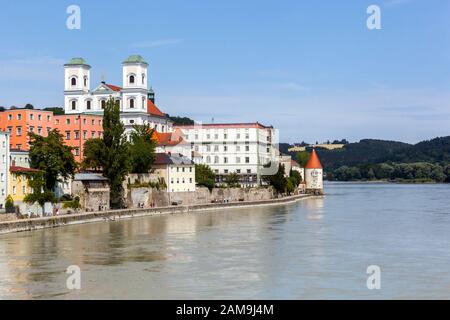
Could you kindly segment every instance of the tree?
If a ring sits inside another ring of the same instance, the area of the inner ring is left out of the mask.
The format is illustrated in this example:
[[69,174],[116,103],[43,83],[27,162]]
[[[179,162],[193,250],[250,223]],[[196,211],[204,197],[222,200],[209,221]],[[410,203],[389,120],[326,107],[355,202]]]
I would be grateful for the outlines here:
[[297,153],[297,160],[298,164],[302,167],[306,167],[305,166],[308,161],[310,157],[311,153],[307,151],[301,151]]
[[293,182],[294,187],[296,187],[302,182],[302,178],[299,172],[291,169],[290,172],[290,177],[292,180],[292,184]]
[[30,109],[30,110],[34,109],[34,106],[32,104],[28,103],[27,103],[24,108],[25,109]]
[[14,207],[14,201],[11,195],[8,195],[6,198],[5,202],[5,206],[6,212],[9,212],[13,211]]
[[102,165],[105,161],[105,146],[103,140],[100,138],[95,138],[93,139],[89,139],[85,142],[84,147],[84,158],[81,166],[85,169],[89,169],[100,170],[102,167]]
[[40,171],[39,172],[27,173],[21,173],[26,176],[27,176],[28,180],[29,187],[34,191],[28,194],[24,197],[24,201],[31,204],[38,202],[42,207],[46,202],[50,202],[54,203],[57,202],[56,198],[53,192],[45,188],[44,172]]
[[235,187],[239,187],[240,184],[239,183],[240,178],[238,174],[236,173],[230,173],[232,174],[228,174],[225,178],[225,183],[226,183],[228,187],[232,188]]
[[128,153],[128,145],[123,124],[120,119],[120,106],[118,101],[116,101],[111,97],[107,102],[104,110],[103,127],[103,140],[105,147],[104,159],[102,164],[103,176],[109,179],[110,189],[110,200],[112,208],[120,208],[124,206],[123,199],[123,186],[122,184],[130,170],[130,161]]
[[286,193],[289,195],[293,192],[295,191],[295,185],[294,187],[295,182],[293,178],[291,177],[290,177],[286,179]]
[[155,159],[155,152],[156,142],[152,139],[153,133],[153,129],[150,128],[150,125],[134,125],[134,130],[131,134],[130,157],[131,157],[132,173],[148,173]]
[[195,167],[195,178],[197,185],[207,187],[210,191],[215,185],[215,175],[214,173],[208,165],[202,164],[196,164]]
[[51,111],[55,114],[53,115],[64,115],[65,113],[64,109],[60,107],[47,107],[42,110],[47,111]]
[[274,188],[277,193],[281,194],[285,192],[286,192],[287,180],[285,176],[284,175],[285,171],[284,166],[285,165],[279,164],[279,168],[276,174],[275,175],[265,176],[264,179],[266,181]]
[[72,153],[72,147],[65,145],[63,138],[57,129],[55,129],[50,131],[47,137],[43,137],[39,135],[29,132],[30,142],[30,149],[29,153],[31,162],[31,167],[42,171],[44,174],[43,178],[45,191],[51,192],[60,178],[64,180],[73,177],[77,166]]

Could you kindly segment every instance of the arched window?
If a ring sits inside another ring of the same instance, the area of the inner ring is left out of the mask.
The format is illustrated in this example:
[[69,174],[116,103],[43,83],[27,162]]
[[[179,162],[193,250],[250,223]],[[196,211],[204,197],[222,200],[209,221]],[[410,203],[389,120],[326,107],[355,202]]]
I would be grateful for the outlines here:
[[101,103],[101,109],[105,109],[106,105],[106,100],[102,100]]
[[146,83],[145,82],[145,74],[142,74],[142,84]]
[[86,108],[87,110],[91,110],[91,100],[87,100],[86,103]]
[[145,109],[145,100],[146,100],[144,96],[142,99],[142,109]]
[[77,101],[73,100],[71,102],[71,108],[72,110],[76,110],[76,102]]
[[133,98],[129,100],[129,108],[134,108],[134,99]]
[[84,86],[87,87],[87,76],[85,76],[84,79]]
[[76,86],[77,84],[77,82],[76,77],[72,77],[71,80],[71,86]]
[[134,75],[130,75],[129,78],[129,82],[130,84],[134,84],[135,82],[135,76]]

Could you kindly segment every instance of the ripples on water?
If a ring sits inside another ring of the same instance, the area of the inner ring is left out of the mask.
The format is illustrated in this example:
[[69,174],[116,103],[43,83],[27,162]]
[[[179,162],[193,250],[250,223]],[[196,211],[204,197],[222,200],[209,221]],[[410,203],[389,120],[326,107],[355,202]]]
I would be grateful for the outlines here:
[[[164,299],[220,299],[224,298],[269,299],[287,299],[340,298],[344,299],[415,298],[450,298],[450,275],[448,268],[450,260],[450,185],[416,185],[333,183],[326,185],[326,197],[287,205],[247,208],[155,217],[139,218],[115,222],[86,224],[0,236],[0,298],[15,299],[43,298],[48,299],[95,298]],[[67,291],[65,269],[70,265],[80,265],[82,272],[82,290]],[[367,290],[366,285],[366,268],[370,265],[379,265],[382,271],[381,290]]]

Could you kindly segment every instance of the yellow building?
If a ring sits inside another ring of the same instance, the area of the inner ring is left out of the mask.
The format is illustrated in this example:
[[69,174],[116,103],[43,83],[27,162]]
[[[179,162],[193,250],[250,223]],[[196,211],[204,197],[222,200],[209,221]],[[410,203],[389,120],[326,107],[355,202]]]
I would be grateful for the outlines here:
[[8,184],[8,194],[13,198],[14,202],[22,202],[26,195],[33,192],[32,188],[29,186],[29,182],[32,177],[32,173],[36,173],[40,171],[39,170],[28,168],[15,166],[11,166],[9,171]]
[[156,153],[156,158],[152,166],[154,174],[163,179],[166,183],[168,192],[191,192],[196,190],[195,179],[195,165],[192,160],[179,154],[174,154]]

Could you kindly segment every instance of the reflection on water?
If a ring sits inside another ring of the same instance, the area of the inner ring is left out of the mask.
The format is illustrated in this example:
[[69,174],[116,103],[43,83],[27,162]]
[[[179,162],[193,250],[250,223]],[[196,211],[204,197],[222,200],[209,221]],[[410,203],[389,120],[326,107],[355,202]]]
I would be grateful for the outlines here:
[[[450,298],[450,274],[447,267],[450,260],[450,218],[449,187],[444,185],[337,184],[327,184],[327,196],[287,205],[222,210],[197,213],[140,218],[106,223],[95,223],[0,236],[0,298],[18,299],[128,298],[132,299],[231,298],[291,299],[312,298]],[[382,290],[372,292],[366,288],[366,267],[373,264],[380,265],[382,272]],[[73,291],[66,289],[66,270],[69,265],[79,265],[82,272],[82,289]]]

